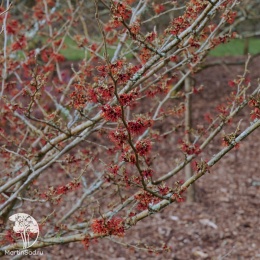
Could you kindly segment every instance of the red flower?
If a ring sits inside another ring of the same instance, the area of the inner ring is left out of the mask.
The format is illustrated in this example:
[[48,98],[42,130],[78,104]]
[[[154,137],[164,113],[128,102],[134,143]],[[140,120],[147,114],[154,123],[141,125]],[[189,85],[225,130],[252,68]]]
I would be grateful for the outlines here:
[[121,156],[123,161],[132,163],[133,164],[137,163],[136,162],[136,158],[135,154],[128,152],[126,152],[121,155],[123,156]]
[[119,95],[120,101],[121,104],[125,106],[129,105],[137,96],[138,94],[135,92],[127,94],[126,93],[122,94]]
[[145,139],[147,140],[142,140],[137,142],[136,147],[136,149],[139,155],[140,154],[142,156],[146,155],[150,152],[151,148],[151,144],[150,140],[149,140]]
[[151,55],[151,51],[149,49],[145,48],[144,47],[141,51],[140,56],[141,61],[144,63],[149,59]]
[[228,83],[229,86],[231,87],[235,87],[236,86],[236,82],[233,80],[234,81],[230,80]]
[[156,14],[159,14],[165,10],[165,6],[161,4],[155,4],[154,3],[153,8]]
[[152,120],[145,119],[141,118],[139,118],[135,121],[129,121],[128,123],[128,127],[129,131],[133,134],[140,134],[144,133],[144,132],[147,128],[152,126]]
[[107,235],[113,235],[121,237],[124,236],[125,232],[124,226],[123,223],[123,219],[118,217],[114,217],[109,220],[105,219],[97,219],[93,220],[91,227],[94,233],[98,234]]
[[237,12],[230,11],[226,16],[227,21],[230,25],[231,24],[234,22],[236,15],[237,17]]
[[228,116],[229,112],[228,114],[227,107],[225,107],[225,106],[220,104],[220,105],[217,106],[216,110],[221,113],[221,116],[224,117]]
[[202,160],[198,162],[197,161],[193,161],[192,164],[192,169],[198,173],[201,172],[210,172],[210,167],[208,165],[207,161],[204,161]]
[[153,170],[149,168],[147,169],[146,169],[142,171],[142,175],[147,178],[152,176],[153,174]]
[[116,122],[121,116],[122,114],[121,107],[119,106],[111,107],[110,105],[106,105],[102,107],[103,114],[102,112],[102,114],[104,118],[108,121]]
[[232,134],[228,134],[224,136],[223,135],[222,141],[222,145],[226,147],[230,145],[234,144],[234,147],[238,149],[239,147],[239,143],[237,143],[235,142],[236,138],[239,135],[236,133],[230,133]]
[[259,95],[256,97],[251,99],[248,103],[249,106],[253,108],[253,109],[250,114],[252,116],[250,116],[252,120],[259,119],[260,119],[260,95]]
[[110,165],[108,169],[108,171],[114,175],[117,175],[118,174],[119,166],[117,165]]
[[12,44],[12,49],[13,51],[20,50],[26,47],[27,43],[26,38],[25,36],[21,36],[17,41]]
[[173,62],[177,62],[178,58],[178,57],[173,55],[173,56],[170,57],[170,60]]
[[135,22],[131,25],[130,30],[133,35],[136,35],[140,30],[140,22],[138,21],[136,22]]
[[144,193],[137,194],[135,197],[135,198],[139,203],[137,207],[139,210],[143,210],[147,209],[150,205],[156,204],[161,200],[157,197],[156,197],[150,193],[146,192],[142,192]]
[[160,190],[161,195],[165,196],[166,195],[170,192],[170,188],[168,186],[164,186],[166,185],[164,184],[160,186],[158,186],[159,192]]
[[67,193],[67,192],[69,189],[69,187],[67,186],[61,186],[57,188],[56,193],[58,195]]
[[70,94],[71,100],[72,98],[71,102],[75,109],[82,109],[85,105],[87,101],[87,97],[85,93],[84,86],[83,86],[79,84],[75,84],[74,86],[75,90]]
[[188,155],[192,155],[193,154],[197,155],[201,153],[201,149],[200,149],[199,145],[195,144],[189,144],[183,141],[180,141],[180,147],[183,152]]
[[65,57],[61,54],[57,53],[52,53],[51,56],[54,60],[54,61],[59,62],[65,61]]
[[213,118],[212,118],[211,114],[207,113],[205,115],[204,113],[204,118],[207,122],[211,124],[213,122]]
[[146,40],[149,42],[153,42],[156,37],[157,36],[155,32],[150,32],[152,33],[148,33],[146,36]]
[[101,86],[96,89],[97,93],[105,100],[110,100],[113,96],[114,90],[114,86],[112,85],[105,85],[105,84]]
[[124,20],[129,18],[132,12],[130,6],[129,8],[126,4],[119,2],[114,1],[113,5],[111,10],[112,10],[114,17],[123,19]]
[[259,108],[255,108],[252,112],[251,110],[250,116],[251,114],[250,118],[253,120],[258,119],[260,119],[260,109]]
[[89,241],[90,241],[89,237],[86,236],[81,242],[86,250],[87,248],[88,250],[89,245]]
[[112,141],[118,146],[120,146],[127,140],[128,136],[125,130],[121,129],[117,129],[115,132],[111,132],[109,133],[109,137],[111,140]]
[[6,29],[8,34],[16,34],[16,33],[19,29],[19,24],[17,20],[11,20],[11,22],[10,20],[6,26]]
[[96,68],[98,72],[99,72],[102,77],[105,77],[107,75],[108,71],[108,69],[106,65],[99,65],[101,66],[97,66]]

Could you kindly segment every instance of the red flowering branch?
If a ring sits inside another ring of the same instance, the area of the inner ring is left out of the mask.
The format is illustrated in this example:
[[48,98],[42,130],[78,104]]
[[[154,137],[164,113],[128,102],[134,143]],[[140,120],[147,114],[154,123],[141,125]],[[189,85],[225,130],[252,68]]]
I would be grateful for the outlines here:
[[[0,208],[4,234],[9,244],[3,239],[0,254],[7,250],[15,250],[21,243],[5,228],[11,213],[24,208],[33,209],[43,229],[37,243],[32,248],[46,247],[52,245],[79,241],[88,249],[93,240],[104,237],[116,238],[125,236],[127,230],[142,219],[154,214],[172,203],[185,201],[187,188],[207,172],[212,171],[211,167],[259,126],[260,111],[259,87],[248,79],[249,57],[246,63],[244,73],[226,82],[228,97],[217,104],[216,110],[210,113],[205,108],[206,114],[201,116],[199,125],[189,123],[190,115],[189,97],[195,95],[200,100],[204,88],[196,84],[196,73],[203,68],[204,59],[213,48],[234,38],[233,29],[247,19],[245,13],[253,20],[253,9],[257,7],[248,1],[242,2],[227,0],[190,0],[179,6],[178,1],[161,3],[154,1],[112,1],[110,7],[107,1],[65,1],[44,0],[33,3],[30,9],[24,3],[19,3],[19,13],[15,4],[0,7],[0,20],[2,24],[3,46],[0,55],[1,62],[0,135],[0,161],[3,169],[0,178],[1,203]],[[248,105],[250,110],[247,114],[252,125],[243,132],[228,129],[233,119]],[[217,138],[221,147],[219,134],[224,128],[226,133],[222,138],[226,146],[208,161],[203,158],[203,153],[208,145]],[[184,182],[173,179],[185,166],[192,162],[194,174]],[[160,162],[165,159],[170,166],[170,160],[176,159],[177,165],[162,172]],[[185,90],[183,84],[194,77],[194,82]],[[161,157],[163,146],[172,151]],[[252,95],[247,94],[253,86]],[[161,25],[154,26],[153,21]],[[74,56],[79,55],[74,62]]]
[[[104,220],[95,220],[92,225],[92,227],[94,230],[94,234],[90,233],[88,236],[89,240],[99,237],[103,237],[104,235],[108,235],[115,234],[120,236],[123,235],[125,229],[127,229],[134,225],[139,221],[143,219],[156,212],[158,212],[167,206],[171,203],[175,201],[175,199],[171,201],[167,200],[163,200],[156,204],[152,206],[150,210],[145,210],[141,212],[134,216],[124,220],[124,226],[122,226],[122,220],[114,218],[110,221],[105,224]],[[207,163],[208,167],[211,167],[215,164],[229,151],[238,143],[245,139],[249,135],[258,128],[260,127],[260,120],[258,120],[249,127],[242,132],[234,141],[234,142],[227,147],[223,149],[217,154]],[[33,249],[53,245],[58,242],[63,244],[75,241],[82,241],[86,239],[86,234],[76,234],[57,238],[53,238],[39,239],[39,241],[32,246]],[[191,184],[203,176],[208,170],[207,168],[202,168],[204,169],[195,174],[181,186],[180,192],[187,189]],[[19,243],[14,244],[6,246],[0,249],[2,253],[5,250],[12,250],[18,247]]]

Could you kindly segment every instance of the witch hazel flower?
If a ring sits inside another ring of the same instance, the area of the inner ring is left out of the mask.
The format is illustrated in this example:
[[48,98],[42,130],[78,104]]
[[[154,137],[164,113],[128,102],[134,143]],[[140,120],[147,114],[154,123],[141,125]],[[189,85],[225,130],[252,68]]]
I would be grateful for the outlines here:
[[120,106],[116,106],[112,107],[110,105],[106,105],[102,107],[102,112],[103,110],[102,116],[106,119],[104,120],[115,122],[121,117],[122,113],[121,108]]
[[145,119],[140,117],[136,119],[138,120],[129,121],[128,124],[128,128],[131,134],[137,135],[140,134],[144,133],[146,129],[152,126],[152,120],[148,119]]
[[143,156],[147,155],[150,151],[152,146],[151,145],[151,141],[147,139],[139,141],[138,141],[136,145],[136,147],[137,153],[141,155],[142,156]]

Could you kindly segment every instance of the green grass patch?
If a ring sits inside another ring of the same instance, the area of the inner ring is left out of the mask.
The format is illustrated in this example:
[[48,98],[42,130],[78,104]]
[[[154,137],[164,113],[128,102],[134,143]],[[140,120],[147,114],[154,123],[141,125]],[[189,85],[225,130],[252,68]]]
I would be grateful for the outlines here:
[[[238,39],[233,39],[228,43],[222,44],[217,47],[210,52],[210,55],[213,56],[221,57],[222,56],[233,56],[244,55],[244,49],[246,40]],[[255,38],[251,38],[250,40],[249,38],[249,53],[251,54],[255,54],[260,53],[260,39]]]
[[66,48],[61,50],[60,53],[65,56],[66,59],[72,61],[76,61],[84,59],[86,54],[84,49],[78,47],[75,41],[68,37],[66,37],[64,43],[66,47]]
[[[246,40],[242,39],[234,39],[229,42],[225,44],[222,44],[217,47],[211,51],[210,50],[210,55],[213,56],[219,57],[228,56],[235,56],[244,55],[244,49]],[[62,50],[61,52],[65,57],[68,60],[74,61],[83,59],[86,55],[84,50],[77,47],[76,43],[71,39],[68,36],[65,41],[67,48]],[[260,53],[260,39],[255,38],[251,38],[250,40],[249,38],[249,53],[251,54],[255,54]],[[110,48],[108,48],[108,54],[110,58],[114,55],[114,50]],[[126,58],[131,60],[132,56],[133,55],[129,54]],[[103,56],[104,49],[99,53]],[[90,54],[91,53],[87,52],[87,58],[89,58]]]
[[[66,59],[70,61],[76,61],[81,60],[85,58],[86,55],[88,60],[89,57],[90,59],[90,52],[87,50],[82,49],[84,48],[79,48],[74,40],[68,37],[66,37],[65,40],[64,45],[65,43],[66,48],[61,50],[60,53],[65,56]],[[113,57],[115,50],[111,48],[108,47],[107,52],[108,52],[108,56],[111,58]],[[104,56],[104,46],[99,53],[102,56]],[[130,53],[126,55],[127,60],[128,59],[133,57],[131,53]]]
[[[234,39],[229,42],[221,45],[210,51],[210,56],[222,57],[225,56],[235,56],[244,55],[244,49],[246,40],[238,39]],[[66,60],[71,61],[77,61],[81,60],[85,58],[89,59],[91,55],[89,51],[78,47],[76,42],[72,39],[70,37],[66,37],[64,43],[67,48],[61,49],[60,53],[65,56]],[[249,41],[249,53],[254,55],[255,54],[260,53],[260,39],[255,38],[251,38]],[[47,37],[37,37],[29,44],[33,44],[40,40],[44,43],[48,42],[47,41]],[[115,49],[108,47],[108,54],[111,59],[114,55]],[[24,59],[24,55],[21,51],[17,51],[17,59]],[[126,56],[127,59],[132,59],[133,55],[129,52]],[[104,54],[104,46],[99,53],[102,57]]]
[[[84,53],[86,52],[82,49],[70,47],[68,46],[67,48],[60,51],[60,52],[66,59],[67,60],[72,61],[76,61],[84,59],[86,54]],[[89,56],[88,54],[87,56]]]

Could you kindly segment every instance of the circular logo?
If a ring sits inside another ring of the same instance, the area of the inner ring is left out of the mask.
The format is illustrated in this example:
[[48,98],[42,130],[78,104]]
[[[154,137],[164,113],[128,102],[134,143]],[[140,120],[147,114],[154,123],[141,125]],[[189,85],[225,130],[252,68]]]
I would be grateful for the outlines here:
[[35,219],[31,216],[27,214],[23,213],[18,213],[9,217],[9,220],[14,222],[13,231],[16,233],[20,234],[21,237],[23,242],[23,249],[29,248],[30,247],[37,241],[39,234],[39,228],[38,224]]

